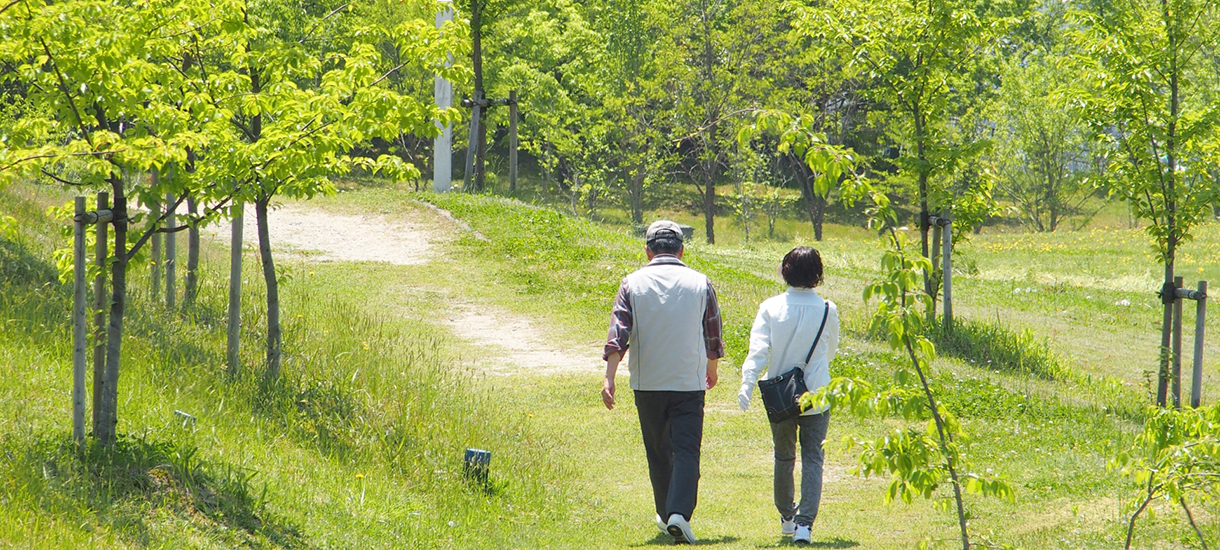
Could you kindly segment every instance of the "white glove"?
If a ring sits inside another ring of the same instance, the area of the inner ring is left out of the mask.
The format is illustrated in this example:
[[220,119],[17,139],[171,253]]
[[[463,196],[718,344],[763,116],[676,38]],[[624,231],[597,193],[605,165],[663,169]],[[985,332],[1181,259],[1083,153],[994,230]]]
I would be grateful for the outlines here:
[[750,404],[752,391],[753,388],[748,384],[743,384],[738,394],[738,400],[739,406],[742,411],[748,410]]

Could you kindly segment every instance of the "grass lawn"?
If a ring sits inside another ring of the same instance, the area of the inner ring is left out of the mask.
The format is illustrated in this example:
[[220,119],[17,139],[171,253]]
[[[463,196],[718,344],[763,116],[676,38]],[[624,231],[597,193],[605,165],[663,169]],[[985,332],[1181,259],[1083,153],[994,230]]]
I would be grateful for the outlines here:
[[[461,338],[443,321],[455,300],[505,311],[539,326],[556,346],[576,352],[601,349],[611,300],[621,277],[644,263],[642,244],[625,226],[594,223],[498,198],[415,194],[392,188],[363,188],[311,201],[309,208],[409,218],[446,235],[430,263],[412,266],[314,261],[308,254],[282,254],[287,381],[273,389],[257,385],[262,314],[257,260],[247,253],[243,377],[223,374],[224,245],[209,243],[201,304],[191,315],[133,314],[123,385],[120,431],[133,435],[123,471],[153,472],[164,460],[170,481],[157,486],[157,475],[133,476],[132,488],[104,486],[61,441],[69,431],[67,347],[66,288],[54,283],[46,257],[57,238],[53,221],[41,219],[43,207],[64,197],[16,187],[0,194],[0,212],[30,220],[15,243],[3,241],[5,276],[0,302],[0,356],[20,375],[0,392],[0,545],[40,547],[493,548],[615,548],[670,544],[652,525],[651,497],[631,392],[622,392],[619,408],[606,412],[599,399],[601,371],[486,375],[501,349]],[[1123,228],[1047,235],[983,233],[961,244],[955,308],[962,318],[1044,338],[1072,375],[1050,380],[979,357],[945,354],[934,366],[938,398],[961,418],[973,438],[967,457],[971,471],[1001,474],[1018,489],[1015,504],[968,495],[973,540],[1026,548],[1113,548],[1121,545],[1136,488],[1106,466],[1108,458],[1129,445],[1139,426],[1129,413],[1147,400],[1145,370],[1154,367],[1159,313],[1149,309],[1158,272],[1143,235]],[[759,301],[782,290],[775,266],[791,245],[809,242],[800,224],[780,227],[789,240],[744,243],[726,222],[719,245],[689,244],[687,263],[711,276],[722,300],[728,356],[722,363],[720,385],[708,394],[701,489],[694,525],[701,542],[728,549],[785,546],[771,500],[771,447],[764,413],[737,411],[735,394],[750,324]],[[889,479],[856,477],[852,440],[884,437],[901,421],[835,413],[830,430],[825,494],[813,538],[819,548],[912,548],[927,538],[953,547],[957,527],[943,488],[929,501],[882,503]],[[835,372],[886,385],[898,359],[864,330],[871,307],[860,300],[861,285],[875,275],[880,244],[865,230],[830,225],[822,249],[830,276],[824,293],[838,303],[847,329]],[[1177,508],[1159,505],[1154,516],[1137,524],[1139,548],[1183,548],[1197,543]],[[460,478],[461,449],[475,446],[493,450],[491,492],[469,488]],[[1220,242],[1220,230],[1208,225],[1188,247],[1181,271],[1217,269],[1206,262]],[[1195,513],[1210,541],[1220,534],[1213,504],[1198,504]],[[486,238],[482,241],[419,204],[424,200],[446,209]],[[185,428],[172,412],[189,411],[199,422]],[[1205,402],[1218,390],[1210,361]],[[190,487],[202,487],[224,497],[211,502]],[[135,298],[149,311],[149,297],[141,289]],[[148,285],[144,274],[136,274],[135,289]]]

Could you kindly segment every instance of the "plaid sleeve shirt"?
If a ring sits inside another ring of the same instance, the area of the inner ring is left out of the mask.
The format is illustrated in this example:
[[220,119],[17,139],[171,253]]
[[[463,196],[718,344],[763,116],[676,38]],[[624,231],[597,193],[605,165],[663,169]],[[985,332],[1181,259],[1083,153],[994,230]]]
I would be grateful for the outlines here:
[[[626,278],[621,282],[612,311],[607,343],[604,348],[603,361],[612,353],[626,354],[629,344],[629,339],[634,320],[629,290]],[[703,332],[706,351],[708,359],[718,359],[724,356],[721,316],[715,291],[709,278],[706,285],[708,289],[703,321]]]

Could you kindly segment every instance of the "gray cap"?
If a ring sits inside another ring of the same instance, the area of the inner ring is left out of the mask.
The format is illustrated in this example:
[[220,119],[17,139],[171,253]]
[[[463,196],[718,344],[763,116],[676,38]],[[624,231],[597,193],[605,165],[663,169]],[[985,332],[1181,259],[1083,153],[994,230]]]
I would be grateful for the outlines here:
[[670,237],[675,238],[679,241],[683,241],[683,232],[680,225],[670,220],[660,220],[651,224],[648,228],[646,234],[646,242],[651,242],[660,237]]

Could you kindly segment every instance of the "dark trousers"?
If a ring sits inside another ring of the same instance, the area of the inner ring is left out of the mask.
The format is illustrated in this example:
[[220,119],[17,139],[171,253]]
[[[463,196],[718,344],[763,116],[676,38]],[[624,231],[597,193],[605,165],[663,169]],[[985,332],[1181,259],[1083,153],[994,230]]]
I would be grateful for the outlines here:
[[657,514],[664,520],[674,513],[680,514],[689,521],[696,506],[697,500],[705,392],[637,391],[634,394],[641,427]]

